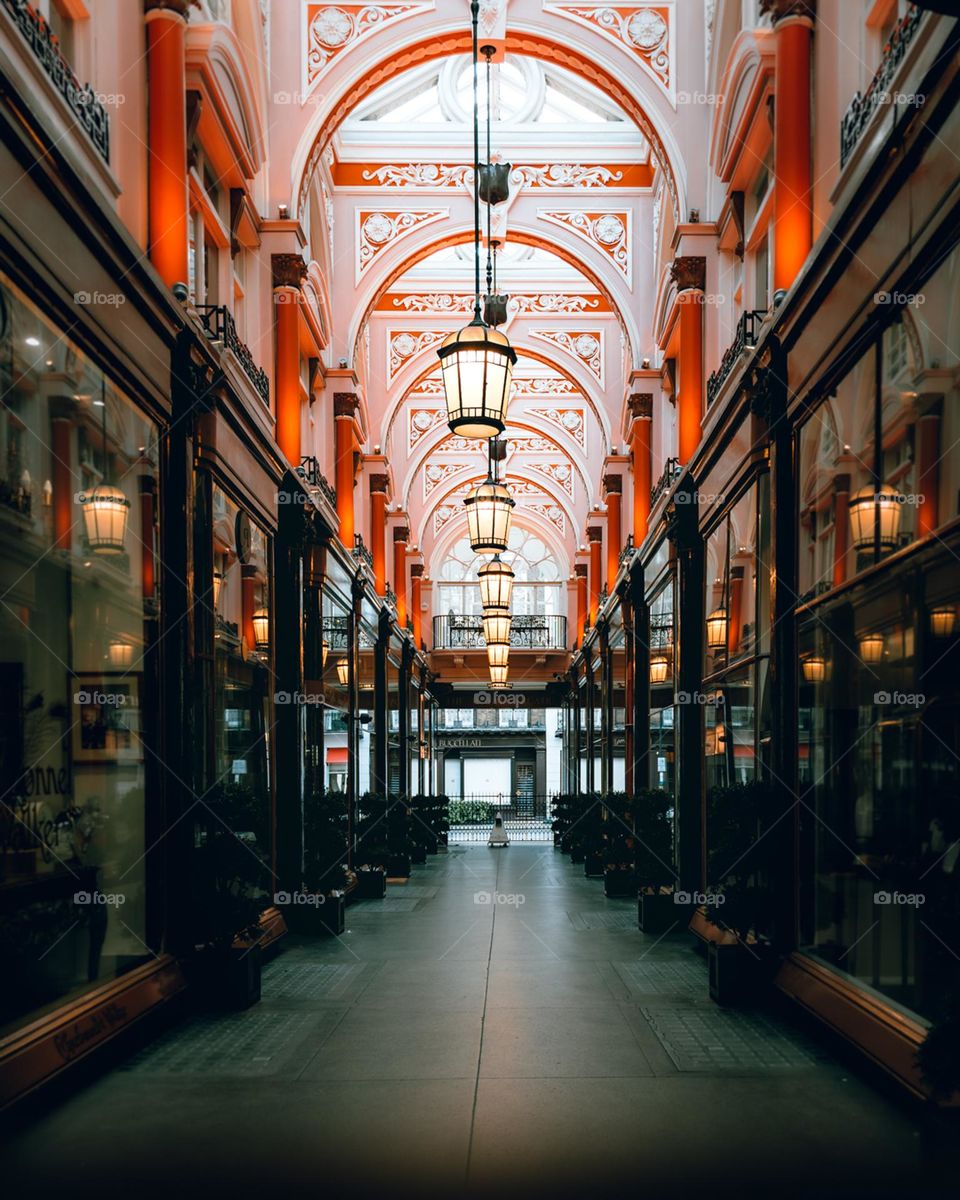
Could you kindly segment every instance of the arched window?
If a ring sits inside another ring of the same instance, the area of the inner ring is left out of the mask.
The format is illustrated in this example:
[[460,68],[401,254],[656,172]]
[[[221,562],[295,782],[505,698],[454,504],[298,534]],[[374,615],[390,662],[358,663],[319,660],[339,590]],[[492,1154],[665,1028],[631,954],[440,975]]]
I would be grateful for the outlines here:
[[[553,551],[537,532],[515,524],[511,531],[509,549],[501,556],[515,571],[512,608],[516,615],[560,615],[565,609],[561,567]],[[436,582],[436,615],[458,614],[479,616],[482,610],[476,572],[489,558],[473,554],[467,537],[463,537],[452,545],[434,575]]]

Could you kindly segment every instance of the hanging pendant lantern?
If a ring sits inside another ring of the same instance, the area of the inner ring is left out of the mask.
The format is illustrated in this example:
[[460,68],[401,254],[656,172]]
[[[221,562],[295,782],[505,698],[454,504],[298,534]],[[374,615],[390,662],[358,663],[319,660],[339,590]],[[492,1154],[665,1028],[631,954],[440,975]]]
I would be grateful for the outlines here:
[[483,628],[485,641],[488,647],[495,645],[503,645],[509,647],[510,643],[512,617],[509,610],[491,610],[484,610],[483,619]]
[[510,610],[512,589],[515,574],[509,565],[502,561],[498,553],[477,571],[482,608]]
[[218,607],[220,594],[223,581],[223,572],[216,568],[213,573],[213,584],[212,588],[213,594],[213,604],[215,611]]
[[706,637],[708,649],[716,651],[725,648],[727,643],[727,630],[728,626],[726,609],[722,605],[709,614],[706,621]]
[[121,640],[110,642],[108,649],[108,660],[111,666],[120,669],[128,669],[132,666],[134,648],[132,644]]
[[348,686],[349,680],[349,662],[347,658],[342,658],[337,661],[336,668],[339,683],[344,687]]
[[505,664],[501,666],[495,666],[491,664],[489,669],[491,684],[492,688],[506,688],[508,685],[508,666]]
[[508,664],[509,654],[509,644],[497,643],[487,646],[488,663],[491,668],[498,667],[506,668]]
[[956,608],[952,605],[941,605],[930,610],[930,629],[934,637],[945,638],[952,636],[956,625]]
[[670,663],[668,658],[662,655],[658,655],[650,658],[649,669],[649,680],[652,685],[657,685],[665,683],[668,677]]
[[321,670],[325,670],[329,652],[329,642],[325,637],[322,641],[321,650]]
[[467,511],[469,540],[474,553],[485,554],[496,554],[508,548],[513,509],[516,503],[511,496],[508,487],[489,477],[463,500]]
[[269,611],[263,606],[254,611],[252,618],[255,646],[258,651],[266,650],[269,646],[270,628],[270,620]]
[[107,444],[105,378],[101,378],[100,406],[101,410],[103,454],[103,481],[90,492],[81,495],[86,539],[91,552],[100,555],[118,555],[124,552],[125,535],[130,503],[121,489],[106,482],[108,473],[108,449]]
[[894,549],[898,546],[901,515],[902,497],[890,484],[883,484],[877,489],[871,484],[858,490],[849,500],[849,512],[852,540],[856,550],[863,551],[873,549],[876,529],[879,525],[879,544],[881,551]]
[[811,683],[823,683],[826,677],[826,660],[820,655],[810,655],[802,660],[802,673],[805,681]]
[[868,665],[875,665],[882,661],[884,650],[884,638],[882,634],[875,633],[866,635],[860,639],[858,644],[859,654],[862,662]]

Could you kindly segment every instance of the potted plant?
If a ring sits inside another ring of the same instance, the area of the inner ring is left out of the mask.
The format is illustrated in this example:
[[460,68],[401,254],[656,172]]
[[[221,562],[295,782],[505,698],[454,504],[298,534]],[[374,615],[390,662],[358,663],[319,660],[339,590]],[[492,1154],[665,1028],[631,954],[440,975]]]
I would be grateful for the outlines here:
[[584,876],[589,877],[602,878],[604,874],[603,806],[598,795],[594,793],[583,797],[583,809],[579,824],[583,848]]
[[960,1005],[954,1004],[951,1011],[940,1022],[934,1024],[919,1047],[916,1056],[922,1078],[929,1090],[931,1100],[942,1103],[950,1100],[960,1089]]
[[287,923],[295,932],[313,935],[339,935],[344,929],[345,888],[348,881],[346,860],[348,852],[347,837],[347,816],[343,793],[325,791],[309,800],[304,807],[303,826],[304,848],[302,889],[299,895],[292,897],[287,913]]
[[634,798],[634,820],[639,929],[648,934],[663,934],[678,920],[674,892],[676,881],[674,854],[673,798],[663,789],[641,789]]
[[267,856],[266,801],[240,784],[220,784],[205,797],[197,833],[196,885],[199,893],[196,911],[202,914],[204,929],[189,967],[200,1002],[209,1007],[243,1009],[260,1000],[261,982],[260,916],[270,901]]
[[624,793],[610,793],[605,800],[603,807],[604,891],[607,898],[630,898],[636,892],[634,818],[632,799]]
[[773,958],[767,931],[770,909],[770,858],[775,839],[764,836],[770,827],[772,790],[765,781],[754,780],[711,788],[708,809],[708,892],[712,896],[707,916],[720,932],[719,939],[708,942],[709,983],[711,999],[720,1004],[734,1004],[750,998],[770,974]]

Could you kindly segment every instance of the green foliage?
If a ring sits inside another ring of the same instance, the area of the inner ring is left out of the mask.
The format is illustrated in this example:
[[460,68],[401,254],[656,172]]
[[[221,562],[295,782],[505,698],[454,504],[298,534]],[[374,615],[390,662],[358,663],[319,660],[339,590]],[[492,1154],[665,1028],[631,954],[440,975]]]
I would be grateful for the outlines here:
[[305,890],[318,893],[328,893],[344,885],[347,856],[347,821],[346,798],[344,793],[326,791],[305,802],[303,818],[304,853],[303,886]]
[[755,780],[711,789],[708,805],[708,892],[724,895],[724,902],[711,913],[711,920],[745,938],[752,934],[759,936],[766,930],[770,911],[771,887],[770,871],[775,843],[772,837],[767,836],[776,817],[771,811],[773,794],[770,785],[764,781]]
[[196,881],[204,924],[204,946],[220,951],[227,951],[235,938],[252,939],[259,935],[259,916],[270,903],[269,840],[268,801],[240,784],[220,784],[203,798],[197,832],[197,864]]
[[673,822],[672,818],[673,798],[663,789],[640,789],[634,797],[634,826],[636,834],[636,855],[638,884],[644,888],[657,888],[676,884]]
[[960,1006],[954,1005],[952,1014],[934,1026],[918,1049],[916,1056],[923,1080],[930,1089],[934,1099],[945,1100],[960,1088]]

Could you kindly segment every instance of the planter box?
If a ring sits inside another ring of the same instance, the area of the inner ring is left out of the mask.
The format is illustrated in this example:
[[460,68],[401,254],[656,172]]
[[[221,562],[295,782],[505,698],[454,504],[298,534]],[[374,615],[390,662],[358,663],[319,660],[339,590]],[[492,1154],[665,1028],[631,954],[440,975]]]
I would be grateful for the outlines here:
[[584,875],[587,877],[603,877],[605,867],[602,854],[598,852],[591,852],[584,857]]
[[386,871],[388,877],[400,878],[409,877],[411,870],[411,858],[409,854],[390,854],[388,858]]
[[585,851],[582,846],[575,843],[573,843],[571,847],[571,862],[574,864],[582,864],[585,860]]
[[426,862],[428,852],[426,846],[421,844],[417,844],[412,847],[410,858],[412,863],[417,864],[422,864]]
[[373,867],[368,870],[357,870],[358,885],[354,895],[357,899],[383,899],[386,894],[386,873],[383,867]]
[[707,946],[710,997],[716,1003],[722,1005],[734,1005],[755,1000],[770,982],[772,970],[772,955],[763,945],[745,946],[742,942],[722,943],[710,941]]
[[224,952],[202,952],[190,967],[189,977],[194,990],[194,995],[200,1006],[206,1009],[239,1011],[250,1007],[261,999],[262,952],[258,943],[252,946],[235,946]]
[[636,877],[633,870],[616,868],[614,869],[606,868],[604,872],[604,893],[609,898],[631,898],[636,892]]
[[645,934],[663,934],[674,924],[678,922],[678,910],[673,893],[647,892],[641,889],[638,893],[638,926]]
[[289,906],[286,911],[286,919],[289,929],[298,934],[308,936],[335,936],[343,933],[345,918],[345,899],[343,895],[325,895],[321,903],[294,905]]

